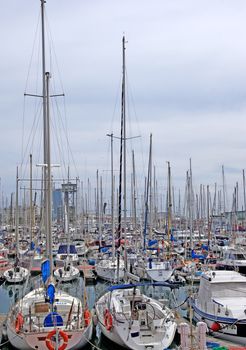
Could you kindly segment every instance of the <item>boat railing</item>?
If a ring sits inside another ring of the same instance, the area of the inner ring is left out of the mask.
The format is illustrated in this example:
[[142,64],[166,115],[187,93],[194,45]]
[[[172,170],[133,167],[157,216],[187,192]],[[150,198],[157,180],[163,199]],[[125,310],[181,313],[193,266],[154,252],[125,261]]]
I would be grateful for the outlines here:
[[[67,330],[74,330],[79,328],[81,329],[86,326],[84,318],[81,314],[74,312],[69,316],[67,312],[59,312],[59,315],[53,315],[52,323],[48,326],[44,325],[47,313],[37,315],[39,314],[35,313],[28,313],[27,315],[23,315],[23,325],[20,331],[26,334],[34,332],[46,332],[53,328],[57,326],[58,327]],[[14,327],[16,327],[16,321],[20,312],[17,312],[17,310],[13,310],[16,312],[11,313],[11,317],[10,320]],[[62,323],[59,324],[57,320],[58,317],[62,319]]]

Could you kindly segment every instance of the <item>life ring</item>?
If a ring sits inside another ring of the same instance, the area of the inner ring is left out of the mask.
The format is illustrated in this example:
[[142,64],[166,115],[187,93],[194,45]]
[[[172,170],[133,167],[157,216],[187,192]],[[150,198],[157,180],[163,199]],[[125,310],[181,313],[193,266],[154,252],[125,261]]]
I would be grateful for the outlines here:
[[23,327],[24,321],[23,315],[19,312],[16,318],[15,323],[15,327],[16,333],[19,333],[22,327]]
[[[50,331],[47,336],[45,341],[46,343],[46,347],[50,350],[55,350],[56,348],[52,345],[51,340],[51,338],[55,335],[57,330],[55,328],[54,330]],[[59,334],[63,339],[63,344],[57,349],[60,350],[65,350],[68,344],[68,335],[62,330],[58,330]]]
[[90,323],[91,315],[89,310],[87,308],[84,312],[84,316],[85,326],[88,326]]
[[104,317],[104,324],[106,328],[106,330],[110,331],[112,327],[113,321],[112,315],[111,314],[109,310],[107,309],[106,309]]

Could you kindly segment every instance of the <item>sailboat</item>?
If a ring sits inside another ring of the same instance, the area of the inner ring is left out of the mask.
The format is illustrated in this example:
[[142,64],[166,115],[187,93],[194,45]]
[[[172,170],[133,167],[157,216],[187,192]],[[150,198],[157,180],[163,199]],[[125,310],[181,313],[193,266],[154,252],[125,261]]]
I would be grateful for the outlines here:
[[168,348],[173,341],[177,327],[174,315],[170,309],[152,298],[148,297],[141,292],[137,285],[129,284],[127,285],[118,285],[110,287],[108,292],[99,299],[95,306],[101,330],[106,337],[112,341],[124,347],[136,350],[144,350],[146,349],[161,350]]
[[[35,230],[35,226],[33,220],[34,209],[32,190],[33,185],[32,182],[33,181],[32,176],[33,169],[32,162],[32,154],[30,154],[30,200],[30,235],[28,238],[28,242],[30,239],[30,243],[29,248],[25,255],[23,254],[22,253],[23,258],[22,261],[23,265],[30,267],[33,271],[37,272],[35,271],[41,272],[41,265],[44,258],[43,252],[41,250],[41,246],[38,244],[41,243],[38,238],[38,231],[34,236],[34,232],[39,230]],[[42,233],[42,229],[41,227],[41,231]]]
[[14,283],[12,284],[20,283],[24,282],[29,276],[30,273],[28,269],[24,267],[20,266],[19,261],[20,254],[19,253],[19,218],[18,197],[18,185],[19,181],[18,176],[18,169],[17,167],[16,188],[16,216],[15,221],[16,227],[15,225],[16,251],[16,261],[14,264],[14,266],[4,271],[3,275],[5,279],[8,283]]
[[[44,350],[48,349],[52,350],[57,349],[78,349],[86,344],[91,339],[92,333],[92,318],[86,302],[82,303],[80,299],[72,296],[56,288],[53,279],[52,235],[51,224],[51,187],[52,189],[50,142],[49,89],[50,73],[43,70],[43,110],[45,123],[44,132],[45,147],[44,148],[44,175],[45,201],[45,218],[47,237],[47,258],[42,265],[42,279],[43,285],[31,291],[11,307],[7,319],[7,333],[9,341],[15,348],[23,350],[39,349]],[[44,49],[44,10],[45,0],[41,0],[42,32],[42,46]],[[45,58],[43,49],[43,68],[45,68]]]
[[207,271],[202,274],[198,293],[191,301],[194,312],[194,318],[198,321],[203,320],[216,337],[228,340],[234,343],[237,343],[245,345],[246,341],[246,332],[245,311],[243,306],[246,304],[245,290],[246,286],[246,277],[238,272],[225,270],[225,271],[213,270]]
[[78,265],[79,263],[79,258],[74,244],[71,244],[71,230],[69,227],[69,185],[71,184],[69,180],[69,170],[68,172],[68,183],[63,185],[65,214],[64,212],[64,225],[65,237],[67,237],[67,242],[59,245],[58,251],[56,255],[55,262],[56,260],[56,266],[60,267],[59,273],[58,275],[56,270],[56,276],[59,280],[59,274],[61,277],[61,271],[64,270],[63,272],[67,275],[76,276],[75,278],[78,276],[79,270],[74,266],[74,268],[71,268],[72,265]]
[[[147,232],[148,210],[149,212],[148,204],[149,196],[149,192],[151,189],[151,179],[152,157],[152,135],[150,135],[149,163],[148,170],[147,186],[145,206],[145,221],[144,228],[143,257],[139,258],[135,263],[133,270],[135,274],[142,278],[157,282],[164,282],[169,280],[173,274],[174,270],[171,263],[169,259],[169,245],[167,246],[168,254],[167,258],[156,256],[153,259],[153,255],[147,256],[146,238]],[[170,177],[170,166],[168,162],[168,180],[169,184],[168,197],[168,235],[170,234],[171,218],[171,199],[170,192],[171,194]],[[149,240],[148,245],[151,245],[151,240]],[[163,245],[162,250],[165,249]]]
[[[64,265],[60,267],[57,268],[54,272],[54,276],[57,281],[62,282],[70,282],[76,279],[80,276],[80,272],[78,268],[72,264],[75,260],[76,262],[78,261],[73,259],[73,254],[67,253],[68,254],[63,254],[65,255],[65,259],[61,259]],[[68,237],[70,236],[69,231],[67,213],[67,204],[65,204],[65,233]],[[64,245],[67,249],[70,253],[71,251],[70,239],[68,239],[68,245]],[[61,247],[59,247],[58,253],[59,251]]]
[[172,206],[171,193],[171,171],[170,164],[168,161],[168,223],[167,228],[168,240],[166,250],[167,248],[166,257],[163,258],[165,259],[158,259],[155,261],[149,261],[148,265],[146,269],[146,272],[149,278],[153,281],[159,281],[157,282],[165,281],[169,280],[173,274],[174,270],[170,260],[170,244],[171,238],[170,240],[171,232],[171,210]]
[[[173,340],[176,329],[176,324],[173,314],[170,309],[161,304],[157,301],[143,294],[137,284],[124,284],[110,287],[108,291],[95,303],[96,314],[99,321],[99,326],[103,334],[110,340],[121,346],[136,350],[143,350],[147,349],[162,350],[169,347]],[[122,88],[123,124],[124,126],[125,109],[124,105],[125,91],[125,37],[123,37],[122,45],[123,47],[123,77]],[[133,279],[133,274],[127,272],[125,275]],[[124,132],[121,138],[125,144],[126,138]],[[119,262],[120,258],[118,258],[118,268],[119,270]]]
[[[113,134],[111,134],[111,148],[111,220],[112,242],[112,257],[108,258],[102,257],[102,259],[97,262],[95,271],[98,277],[109,282],[114,283],[118,282],[124,279],[125,271],[125,265],[124,261],[121,256],[116,257],[115,233],[114,209],[114,186],[113,163]],[[121,220],[121,217],[118,218]]]

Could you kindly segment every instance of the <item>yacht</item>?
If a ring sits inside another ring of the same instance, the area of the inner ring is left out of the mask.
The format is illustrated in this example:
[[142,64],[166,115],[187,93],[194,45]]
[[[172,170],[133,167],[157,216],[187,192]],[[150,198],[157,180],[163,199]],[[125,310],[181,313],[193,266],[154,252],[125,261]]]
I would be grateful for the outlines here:
[[194,299],[192,303],[194,312],[194,317],[196,320],[206,322],[209,328],[214,334],[215,336],[223,338],[230,341],[246,345],[246,311],[245,307],[246,303],[246,277],[235,271],[225,270],[226,271],[214,270],[203,273],[200,278],[200,284],[198,294]]
[[222,251],[221,260],[220,258],[217,262],[217,267],[218,269],[229,270],[236,270],[242,274],[246,274],[246,254],[245,249],[237,247],[225,247]]
[[43,350],[52,349],[56,349],[56,334],[58,335],[60,346],[67,343],[67,349],[78,349],[87,344],[87,339],[90,339],[92,335],[92,321],[90,315],[89,310],[85,309],[79,299],[68,294],[60,290],[56,291],[53,297],[54,299],[51,304],[46,289],[41,287],[30,292],[22,299],[13,306],[9,313],[7,320],[7,334],[11,345],[18,349],[23,350],[38,349]]
[[[42,284],[28,293],[14,304],[10,309],[7,318],[7,333],[10,344],[16,348],[22,350],[32,350],[78,349],[87,344],[91,339],[93,327],[91,315],[86,300],[85,289],[84,291],[83,304],[80,299],[60,290],[54,285],[53,270],[53,255],[52,248],[53,244],[52,223],[52,189],[51,160],[51,152],[50,148],[51,144],[50,125],[49,85],[51,76],[45,69],[45,27],[44,29],[45,0],[41,0],[42,50],[42,58],[43,72],[42,76],[43,86],[43,112],[45,121],[43,131],[44,137],[44,175],[42,178],[46,193],[44,200],[44,215],[46,246],[46,260],[43,261],[41,266],[42,276]],[[71,256],[72,251],[68,249],[64,256]]]
[[117,282],[118,279],[123,281],[124,275],[124,270],[125,272],[124,265],[125,267],[124,261],[120,256],[119,263],[119,267],[117,267],[117,259],[113,259],[111,258],[99,260],[96,265],[95,269],[96,273],[99,278],[110,282],[113,283]]
[[114,286],[110,287],[108,292],[101,297],[96,303],[95,307],[100,327],[102,332],[108,339],[121,346],[136,350],[147,350],[145,349],[160,350],[167,349],[173,341],[177,327],[174,316],[171,310],[159,302],[145,295],[134,285],[130,285]]

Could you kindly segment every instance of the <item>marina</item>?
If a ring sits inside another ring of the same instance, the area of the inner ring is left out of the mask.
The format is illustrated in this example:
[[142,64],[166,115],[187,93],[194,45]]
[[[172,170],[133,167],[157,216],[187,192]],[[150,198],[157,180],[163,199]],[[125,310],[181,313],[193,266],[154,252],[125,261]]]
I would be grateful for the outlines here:
[[[174,145],[182,138],[181,132],[189,125],[191,132],[194,122],[182,121],[180,117],[172,113],[172,101],[176,101],[162,85],[155,97],[155,112],[163,99],[169,107],[171,117],[149,119],[141,121],[148,133],[140,136],[138,125],[131,117],[132,93],[128,77],[129,66],[135,65],[137,81],[145,81],[144,68],[141,74],[134,60],[146,38],[142,38],[139,45],[130,45],[131,36],[122,31],[117,49],[108,52],[109,39],[97,40],[104,61],[100,62],[102,78],[105,73],[105,62],[117,57],[118,69],[117,73],[111,60],[112,71],[100,84],[100,98],[96,100],[91,97],[96,90],[93,80],[98,73],[97,56],[88,52],[90,45],[83,44],[83,57],[79,72],[74,73],[72,61],[78,58],[70,51],[79,47],[78,38],[87,42],[88,37],[99,30],[100,16],[105,16],[105,11],[101,12],[94,25],[87,21],[87,15],[96,4],[80,4],[75,0],[78,9],[84,8],[83,19],[91,30],[79,33],[74,27],[86,24],[70,20],[59,44],[63,70],[69,60],[70,74],[65,75],[67,81],[90,77],[81,97],[78,85],[69,100],[72,112],[67,113],[65,94],[51,31],[52,25],[59,27],[59,12],[64,13],[64,3],[55,11],[52,1],[40,0],[34,2],[39,13],[25,87],[21,136],[21,152],[15,170],[11,162],[11,171],[14,188],[6,194],[3,190],[0,176],[0,349],[41,350],[111,350],[242,350],[246,349],[246,186],[244,169],[238,173],[239,165],[227,169],[220,164],[220,180],[214,181],[212,167],[203,159],[204,149],[209,149],[210,134],[206,133],[206,145],[197,155],[196,148],[200,141],[201,130],[187,157],[185,145],[176,149]],[[104,94],[111,78],[119,74],[121,79],[110,128],[109,112],[102,108],[106,100]],[[176,120],[175,130],[162,135],[160,131],[170,125],[168,118]],[[82,126],[79,118],[73,123],[81,106],[88,112]],[[105,132],[104,147],[94,151],[106,125],[111,131]],[[66,4],[66,15],[76,18],[78,14],[72,4]],[[153,47],[166,50],[165,57],[174,52],[163,45],[153,45],[155,34],[149,42]],[[144,10],[144,15],[140,22],[149,17],[144,4],[133,11],[133,16]],[[103,122],[89,116],[89,108],[96,108]],[[81,151],[80,136],[86,140],[87,152]],[[94,121],[93,133],[87,135],[87,124]],[[160,7],[171,13],[168,4],[157,1]],[[193,97],[190,112],[194,109],[200,98]],[[152,51],[147,46],[139,62]],[[179,154],[179,165],[174,164],[172,155]],[[128,23],[121,13],[117,22]],[[23,27],[25,19],[23,10],[19,8]],[[181,101],[185,97],[186,87],[182,85]],[[76,163],[70,141],[76,146]],[[33,3],[26,11],[33,17]],[[230,131],[234,116],[229,119],[229,133],[234,134]],[[68,129],[71,124],[74,130],[72,138]],[[19,47],[22,56],[26,55],[25,48]],[[204,178],[204,162],[209,171]],[[162,152],[165,147],[171,150],[164,156]],[[216,145],[210,158],[216,158]],[[100,3],[93,15],[99,15]],[[49,23],[49,9],[54,17]],[[156,137],[152,132],[152,126],[160,137]],[[110,0],[105,0],[105,5],[113,5]],[[96,166],[90,166],[93,157]],[[139,85],[140,92],[146,89]],[[149,100],[145,97],[142,106]],[[150,28],[155,27],[152,19]],[[132,20],[132,13],[126,17]]]
[[[189,320],[192,316],[183,308],[176,308],[176,304],[182,304],[189,292],[189,288],[186,286],[181,286],[180,288],[174,291],[175,298],[171,297],[172,300],[171,304],[173,308],[175,317],[175,321],[177,324],[177,334],[171,348],[176,349],[180,344],[180,336],[179,332],[180,326],[185,324],[189,329],[189,333],[191,333],[193,338],[193,344],[191,348],[199,348],[198,339],[196,335],[197,330],[193,322],[191,326]],[[71,283],[64,283],[62,287],[65,292],[69,290],[71,294],[83,298],[84,292],[84,288],[86,288],[87,301],[91,310],[92,310],[98,297],[108,289],[110,285],[99,280],[96,284],[89,284],[85,287],[83,279],[79,278],[78,280]],[[0,288],[0,294],[1,300],[5,299],[5,311],[22,295],[23,285],[15,286],[5,283]],[[207,349],[215,348],[234,349],[244,348],[240,344],[216,337],[212,336],[207,333],[206,336]],[[92,338],[87,344],[86,348],[91,349],[99,349],[108,350],[112,345],[103,337],[95,321],[95,330]],[[143,286],[143,291],[161,302],[166,302],[170,297],[170,289],[161,287]],[[1,331],[6,332],[6,321],[7,313],[1,313]],[[2,341],[3,344],[1,348],[6,349],[12,349],[5,335]]]

